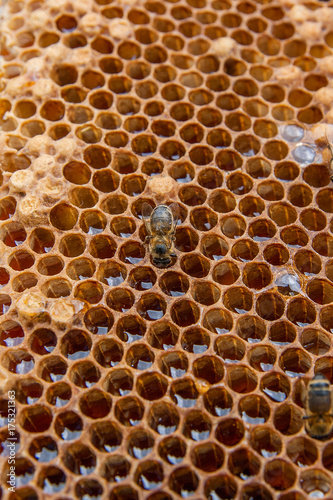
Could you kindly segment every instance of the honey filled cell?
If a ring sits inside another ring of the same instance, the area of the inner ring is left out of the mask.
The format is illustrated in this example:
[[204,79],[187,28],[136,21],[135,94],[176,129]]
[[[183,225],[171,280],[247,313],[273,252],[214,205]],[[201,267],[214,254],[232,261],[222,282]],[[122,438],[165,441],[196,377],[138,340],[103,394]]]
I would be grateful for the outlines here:
[[[7,0],[1,9],[0,146],[0,485],[0,497],[10,500],[37,499],[76,500],[200,500],[300,500],[332,497],[333,446],[306,433],[304,391],[314,375],[322,374],[332,383],[333,284],[332,91],[333,6],[331,1],[294,2],[286,0],[112,0],[34,1]],[[15,492],[8,490],[10,430],[15,438]],[[165,241],[150,219],[155,212],[171,219]],[[15,391],[15,428],[10,427],[12,414],[11,391]]]

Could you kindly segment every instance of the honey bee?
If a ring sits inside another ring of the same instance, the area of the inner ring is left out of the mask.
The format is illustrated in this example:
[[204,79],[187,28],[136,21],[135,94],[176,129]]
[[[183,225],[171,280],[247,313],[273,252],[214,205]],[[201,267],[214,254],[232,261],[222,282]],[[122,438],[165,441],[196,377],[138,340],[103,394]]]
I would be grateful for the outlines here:
[[179,208],[178,204],[174,203],[169,206],[163,205],[158,206],[153,209],[149,204],[144,203],[142,209],[142,215],[148,234],[145,241],[149,244],[149,248],[153,263],[158,267],[164,268],[170,265],[172,257],[175,257],[174,250],[175,231],[179,216]]
[[328,127],[326,127],[326,138],[329,150],[331,155],[329,171],[330,171],[330,180],[333,181],[333,133],[331,129],[329,130],[328,131]]
[[325,376],[318,372],[309,383],[307,389],[303,388],[302,397],[306,412],[306,416],[304,416],[306,432],[313,438],[321,440],[326,439],[331,433],[333,429],[333,398],[332,389],[330,383]]

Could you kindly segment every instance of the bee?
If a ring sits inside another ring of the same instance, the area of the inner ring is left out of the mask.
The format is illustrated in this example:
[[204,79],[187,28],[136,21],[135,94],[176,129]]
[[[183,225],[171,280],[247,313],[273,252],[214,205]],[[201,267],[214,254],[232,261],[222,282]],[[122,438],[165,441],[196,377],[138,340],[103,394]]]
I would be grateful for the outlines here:
[[321,440],[326,439],[331,433],[333,429],[333,398],[332,389],[330,383],[325,376],[318,372],[309,383],[307,389],[303,388],[303,392],[302,397],[306,412],[306,416],[304,416],[306,432],[313,438]]
[[333,181],[333,133],[331,129],[328,132],[328,127],[326,127],[326,138],[329,150],[331,155],[329,171],[330,171],[330,180]]
[[145,242],[149,244],[149,248],[153,263],[158,267],[164,268],[169,266],[173,257],[176,257],[174,250],[175,231],[179,216],[179,208],[178,204],[174,203],[169,206],[163,205],[158,206],[153,209],[149,204],[144,203],[142,209],[142,215],[148,235]]

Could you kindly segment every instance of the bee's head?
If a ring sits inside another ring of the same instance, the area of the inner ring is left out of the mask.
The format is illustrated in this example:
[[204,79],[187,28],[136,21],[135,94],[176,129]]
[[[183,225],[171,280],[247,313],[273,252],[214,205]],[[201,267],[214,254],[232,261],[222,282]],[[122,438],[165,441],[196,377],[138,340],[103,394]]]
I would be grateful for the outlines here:
[[167,247],[166,245],[162,240],[155,245],[154,250],[155,253],[160,256],[165,254],[167,251]]

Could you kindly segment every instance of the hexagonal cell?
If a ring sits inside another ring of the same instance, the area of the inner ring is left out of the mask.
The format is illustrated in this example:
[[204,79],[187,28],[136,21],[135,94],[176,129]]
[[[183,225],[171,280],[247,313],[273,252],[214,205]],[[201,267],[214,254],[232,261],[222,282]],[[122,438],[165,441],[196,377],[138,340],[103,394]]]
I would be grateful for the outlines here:
[[295,482],[296,478],[296,473],[293,467],[287,462],[281,459],[274,459],[266,465],[264,473],[264,478],[267,483],[273,488],[278,491],[285,490],[293,486]]
[[[67,267],[66,271],[69,277],[74,280],[82,280],[93,277],[96,268],[94,263],[92,260],[82,257],[84,258],[73,259]],[[48,259],[56,259],[56,257],[51,257]],[[46,273],[41,273],[44,274]],[[55,274],[57,273],[52,273]]]
[[110,236],[98,234],[93,237],[90,242],[89,248],[89,252],[92,257],[99,259],[109,259],[113,257],[116,251],[117,246],[115,242]]
[[283,202],[274,204],[269,207],[269,215],[272,220],[280,227],[286,226],[291,224],[295,222],[297,218],[297,213],[295,209],[288,204]]
[[190,408],[196,405],[199,394],[197,388],[192,379],[188,378],[183,378],[174,382],[173,381],[170,391],[170,396],[174,403],[181,408]]
[[264,322],[255,316],[245,315],[237,321],[237,333],[242,339],[247,341],[250,343],[260,342],[265,337],[266,333],[266,328]]
[[136,340],[140,340],[144,335],[146,330],[146,326],[144,321],[140,317],[132,315],[126,315],[118,321],[116,331],[117,335],[121,340],[125,342],[130,343]]
[[268,286],[272,280],[272,276],[270,270],[268,266],[264,264],[246,264],[243,270],[243,281],[246,286],[252,289],[259,290]]
[[325,354],[329,350],[330,346],[330,340],[328,335],[324,332],[320,330],[309,328],[302,332],[300,340],[303,347],[311,354],[318,356]]
[[163,397],[167,391],[168,385],[166,378],[157,372],[151,372],[149,373],[144,373],[138,377],[136,387],[139,395],[146,400],[151,401],[159,399]]
[[232,287],[227,290],[224,294],[223,299],[223,303],[227,309],[238,314],[242,314],[250,310],[251,310],[253,301],[252,293],[244,287]]
[[237,239],[243,235],[246,229],[246,224],[245,220],[241,217],[237,215],[233,216],[227,216],[222,219],[221,224],[221,230],[225,236],[231,239]]
[[26,240],[27,234],[24,228],[20,223],[16,222],[9,222],[1,227],[0,238],[6,246],[11,247],[15,247],[20,245]]
[[[80,255],[84,252],[86,245],[85,240],[82,235],[73,233],[63,237],[60,241],[59,246],[59,251],[66,257],[76,257]],[[49,245],[49,242],[45,243]],[[44,253],[43,251],[39,253]]]
[[217,302],[220,297],[220,292],[217,286],[212,283],[208,282],[195,282],[192,288],[192,295],[195,301],[200,304],[208,306],[213,304]]
[[0,324],[0,345],[7,347],[13,347],[22,343],[25,336],[24,331],[21,325],[15,321],[11,320],[7,320]]
[[255,476],[259,472],[260,466],[260,461],[255,454],[245,448],[241,448],[236,451],[232,452],[229,456],[228,461],[228,467],[231,473],[240,478],[244,480],[248,480]]
[[20,250],[13,253],[8,260],[8,263],[10,267],[16,271],[22,271],[28,268],[33,266],[35,259],[33,255],[31,253],[24,250]]
[[279,373],[275,373],[274,372],[267,374],[263,377],[261,381],[260,388],[270,399],[276,402],[282,402],[289,396],[290,390],[290,384],[287,377]]
[[72,391],[70,387],[67,383],[63,382],[59,382],[48,388],[46,395],[46,399],[48,403],[52,405],[57,407],[61,407],[67,405],[70,400],[72,396]]
[[223,377],[224,373],[223,366],[219,359],[213,356],[204,356],[196,361],[194,361],[193,367],[193,372],[195,376],[200,379],[206,380],[208,383],[213,384],[220,382]]
[[0,315],[7,313],[11,305],[11,298],[6,294],[0,294]]
[[217,225],[217,217],[215,213],[211,210],[206,208],[198,208],[191,211],[190,217],[190,221],[194,228],[200,231],[208,231]]
[[279,319],[283,314],[285,306],[284,300],[277,294],[269,292],[265,292],[258,297],[256,305],[256,310],[259,316],[264,319],[268,321],[273,321]]
[[294,326],[290,323],[286,321],[280,321],[274,324],[270,327],[269,338],[271,342],[277,345],[285,345],[291,343],[295,340],[296,336],[296,330]]
[[287,454],[291,461],[300,467],[309,466],[316,462],[318,455],[317,448],[310,439],[303,437],[298,437],[300,438],[295,438],[288,442],[287,449]]
[[[51,330],[47,328],[41,328],[34,330],[29,339],[30,343],[30,347],[32,351],[40,355],[44,355],[49,354],[53,351],[57,344],[57,337],[55,333]],[[4,325],[2,323],[1,328],[3,329]],[[8,327],[4,330],[8,331]]]
[[279,244],[273,244],[266,246],[263,253],[264,259],[270,264],[274,266],[279,266],[283,265],[287,263],[289,259],[289,253],[287,249],[283,245]]
[[174,351],[175,352],[168,353],[162,356],[159,363],[162,373],[172,378],[177,378],[182,377],[186,372],[188,368],[188,362],[187,358],[183,353]]
[[153,324],[149,331],[148,336],[148,341],[151,346],[158,349],[167,350],[176,345],[178,338],[179,333],[176,327],[170,323],[165,321],[161,321]]
[[79,223],[82,230],[86,233],[90,235],[94,235],[103,232],[106,226],[107,222],[105,215],[101,212],[97,210],[88,210],[83,212],[79,219]]
[[47,462],[58,456],[58,450],[56,442],[50,437],[46,436],[40,436],[42,437],[37,437],[32,440],[29,449],[29,454],[34,458],[40,462]]
[[126,360],[127,364],[133,368],[140,370],[145,370],[150,368],[153,364],[155,358],[154,354],[149,347],[142,344],[136,344],[127,351]]
[[306,471],[302,472],[300,476],[300,484],[302,489],[308,497],[321,496],[325,496],[329,491],[331,487],[332,483],[330,476],[323,471],[319,469],[313,469]]
[[240,400],[238,409],[240,414],[243,421],[249,424],[261,424],[265,423],[268,419],[270,415],[270,410],[269,406],[267,402],[263,397],[254,395],[248,395]]
[[274,426],[276,430],[280,432],[284,435],[292,435],[298,433],[303,425],[302,418],[302,414],[300,410],[293,405],[286,403],[284,403],[276,409],[274,416]]
[[219,356],[221,356],[225,363],[236,363],[243,359],[245,352],[245,346],[243,342],[235,337],[230,335],[227,337],[218,337],[215,343],[214,349]]
[[233,322],[231,314],[227,311],[223,309],[210,309],[204,316],[203,322],[203,326],[210,331],[216,334],[221,334],[229,332],[232,328]]
[[172,433],[178,428],[179,422],[179,416],[177,411],[175,407],[169,403],[161,402],[152,405],[149,410],[148,417],[148,424],[153,430],[161,435],[167,435]]
[[108,392],[116,396],[124,396],[131,392],[133,385],[133,379],[132,375],[130,371],[126,369],[117,369],[111,371],[107,376],[103,384],[105,389]]
[[14,350],[7,350],[3,358],[3,366],[10,372],[23,375],[29,373],[34,368],[35,362],[33,356],[24,349]]
[[41,470],[36,481],[39,488],[46,492],[47,491],[52,494],[62,490],[65,486],[66,480],[66,475],[63,470],[55,466],[49,466],[42,469]]
[[17,383],[12,387],[15,391],[17,400],[22,404],[33,404],[37,402],[42,395],[43,391],[43,387],[38,381],[31,377],[28,377],[23,380],[15,382]]
[[99,381],[101,375],[100,371],[92,362],[88,361],[81,361],[72,367],[69,375],[71,380],[76,386],[84,388],[89,388]]
[[55,430],[57,434],[61,439],[66,440],[70,440],[78,438],[81,434],[83,429],[83,424],[82,420],[79,415],[72,411],[67,411],[57,415],[55,422]]
[[257,384],[257,377],[254,371],[246,366],[238,365],[240,366],[230,366],[227,373],[227,382],[230,388],[234,391],[238,393],[245,393],[252,392],[256,388]]
[[272,369],[276,360],[276,354],[274,349],[270,346],[260,346],[262,345],[252,348],[248,355],[249,359],[250,365],[258,371],[268,371]]
[[54,382],[59,381],[63,378],[67,371],[67,363],[59,356],[48,356],[41,361],[38,366],[38,373],[41,378],[47,382]]
[[264,426],[258,426],[252,430],[251,435],[251,445],[255,451],[259,453],[265,458],[271,458],[281,453],[282,447],[282,442],[280,437],[278,433]]
[[109,414],[111,407],[111,398],[107,394],[102,391],[98,389],[92,389],[85,393],[80,399],[79,403],[79,407],[82,413],[86,416],[90,418],[95,419],[103,418]]

